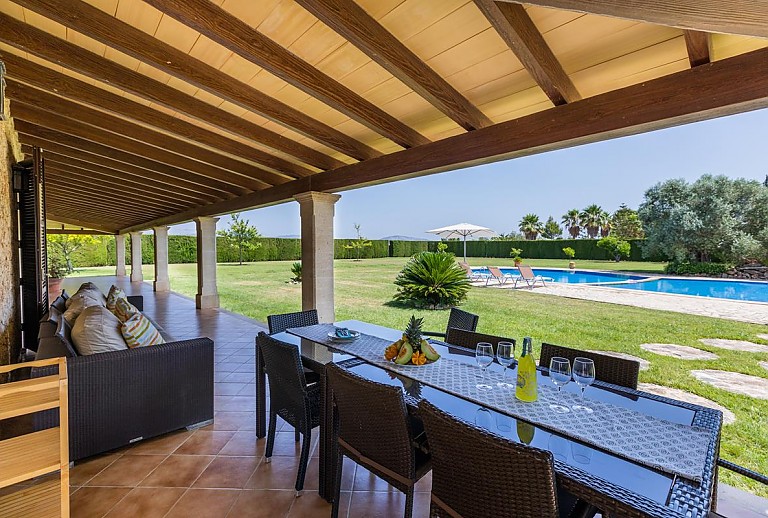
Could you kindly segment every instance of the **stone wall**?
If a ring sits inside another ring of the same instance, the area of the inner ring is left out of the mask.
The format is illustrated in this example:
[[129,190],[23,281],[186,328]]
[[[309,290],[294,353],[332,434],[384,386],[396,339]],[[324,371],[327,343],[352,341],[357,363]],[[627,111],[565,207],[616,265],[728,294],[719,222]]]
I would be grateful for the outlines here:
[[20,348],[20,334],[18,298],[18,261],[16,231],[16,217],[14,196],[12,188],[11,164],[21,158],[20,146],[12,124],[8,117],[9,107],[6,99],[5,113],[7,119],[0,122],[0,365],[8,364]]
[[761,280],[768,280],[768,267],[758,265],[756,266],[745,266],[734,268],[726,272],[723,277],[738,279]]

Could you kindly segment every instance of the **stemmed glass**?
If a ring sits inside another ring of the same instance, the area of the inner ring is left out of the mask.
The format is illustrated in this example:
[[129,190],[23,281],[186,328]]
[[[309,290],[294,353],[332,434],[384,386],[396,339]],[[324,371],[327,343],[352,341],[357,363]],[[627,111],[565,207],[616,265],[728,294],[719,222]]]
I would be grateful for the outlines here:
[[[571,381],[571,367],[570,362],[568,359],[560,357],[553,357],[550,362],[549,375],[553,382],[558,388],[558,397],[560,394],[561,388],[566,385]],[[570,411],[569,407],[554,403],[549,405],[550,409],[558,413],[566,413]]]
[[506,374],[507,368],[515,363],[515,348],[514,343],[510,342],[500,341],[497,346],[497,350],[496,357],[498,361],[504,368],[504,374],[503,372],[504,381],[496,383],[499,388],[506,389],[514,388],[514,384],[506,382]]
[[476,351],[476,360],[478,365],[482,368],[483,374],[483,382],[476,385],[476,388],[483,390],[488,390],[492,389],[491,385],[485,383],[485,375],[487,367],[493,362],[494,357],[493,346],[489,343],[481,342],[477,344]]
[[[573,377],[575,381],[581,388],[581,397],[583,401],[585,388],[589,386],[595,381],[595,366],[592,359],[581,357],[574,358],[573,371]],[[582,404],[572,406],[574,410],[592,414],[592,409]]]

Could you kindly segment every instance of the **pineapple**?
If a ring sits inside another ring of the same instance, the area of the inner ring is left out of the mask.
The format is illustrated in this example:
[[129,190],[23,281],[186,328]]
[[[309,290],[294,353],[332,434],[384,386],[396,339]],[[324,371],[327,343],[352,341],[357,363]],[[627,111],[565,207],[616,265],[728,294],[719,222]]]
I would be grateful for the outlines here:
[[408,341],[416,352],[421,350],[422,331],[423,318],[417,318],[412,315],[408,323],[404,333]]

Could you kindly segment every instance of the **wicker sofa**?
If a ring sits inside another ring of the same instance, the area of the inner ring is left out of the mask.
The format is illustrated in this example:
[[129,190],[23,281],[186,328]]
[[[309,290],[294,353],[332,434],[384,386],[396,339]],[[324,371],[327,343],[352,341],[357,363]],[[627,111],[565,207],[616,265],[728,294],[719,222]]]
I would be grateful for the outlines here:
[[[69,420],[70,460],[75,461],[182,428],[193,428],[213,420],[214,365],[214,342],[208,338],[175,341],[160,329],[167,343],[153,346],[80,356],[72,346],[68,323],[54,323],[56,330],[52,332],[52,323],[44,317],[38,341],[37,359],[66,356],[69,381]],[[38,429],[54,426],[58,418],[54,412],[40,412],[35,424]],[[130,297],[130,302],[142,311],[143,306],[141,297]],[[41,369],[31,375],[41,376],[49,374]],[[61,296],[54,304],[64,304]]]

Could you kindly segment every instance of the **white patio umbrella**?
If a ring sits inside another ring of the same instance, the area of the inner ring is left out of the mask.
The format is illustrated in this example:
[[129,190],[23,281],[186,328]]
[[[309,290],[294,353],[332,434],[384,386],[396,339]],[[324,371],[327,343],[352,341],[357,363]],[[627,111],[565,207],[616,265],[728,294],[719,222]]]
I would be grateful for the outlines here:
[[453,225],[427,231],[428,233],[432,233],[440,236],[444,238],[462,237],[464,242],[464,262],[466,262],[466,241],[468,236],[479,238],[484,237],[488,238],[498,236],[493,230],[468,223],[461,223]]

